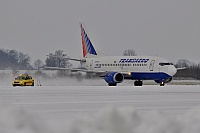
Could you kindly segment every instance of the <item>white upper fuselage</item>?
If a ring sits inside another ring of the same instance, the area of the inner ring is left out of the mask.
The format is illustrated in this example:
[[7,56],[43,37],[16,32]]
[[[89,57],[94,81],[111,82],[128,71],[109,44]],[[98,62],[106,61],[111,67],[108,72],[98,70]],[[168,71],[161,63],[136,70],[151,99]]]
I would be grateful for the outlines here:
[[95,56],[97,57],[87,58],[83,58],[86,62],[82,64],[89,70],[97,71],[102,71],[111,72],[111,71],[115,72],[124,73],[128,72],[135,73],[164,73],[170,76],[173,76],[176,72],[177,71],[173,64],[169,62],[169,61],[165,59],[160,57],[150,56],[105,56],[101,57]]

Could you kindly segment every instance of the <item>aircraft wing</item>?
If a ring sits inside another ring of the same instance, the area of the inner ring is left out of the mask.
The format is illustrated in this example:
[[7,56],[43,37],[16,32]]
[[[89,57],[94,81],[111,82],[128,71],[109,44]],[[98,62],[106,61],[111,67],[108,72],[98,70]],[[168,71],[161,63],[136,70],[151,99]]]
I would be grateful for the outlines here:
[[68,68],[54,67],[43,67],[43,70],[68,70],[74,72],[78,72],[78,71],[82,72],[95,73],[106,73],[106,71],[97,71],[89,70],[85,68]]
[[[116,72],[114,71],[99,71],[89,70],[85,68],[68,68],[54,67],[48,67],[44,66],[43,69],[44,70],[68,70],[72,72],[76,72],[81,71],[79,72],[93,73],[97,73],[101,74],[101,77],[105,77],[106,74],[112,72]],[[130,75],[131,77],[130,72],[125,71],[121,72],[118,72],[124,75],[126,77],[130,77]]]

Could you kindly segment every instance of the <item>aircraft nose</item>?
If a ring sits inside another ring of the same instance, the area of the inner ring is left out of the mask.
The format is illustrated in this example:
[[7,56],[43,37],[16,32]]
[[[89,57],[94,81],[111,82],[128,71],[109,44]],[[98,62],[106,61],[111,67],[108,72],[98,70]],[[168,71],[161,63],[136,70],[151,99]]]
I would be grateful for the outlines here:
[[176,66],[171,66],[168,70],[170,76],[174,76],[176,74],[177,70],[175,67]]

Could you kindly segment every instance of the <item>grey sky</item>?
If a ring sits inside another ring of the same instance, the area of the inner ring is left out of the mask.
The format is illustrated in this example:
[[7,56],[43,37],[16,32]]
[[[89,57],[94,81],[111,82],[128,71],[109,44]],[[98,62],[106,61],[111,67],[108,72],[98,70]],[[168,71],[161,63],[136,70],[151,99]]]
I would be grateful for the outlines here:
[[0,0],[0,48],[9,49],[14,49],[29,54],[32,58],[32,62],[39,58],[40,59],[45,60],[47,54],[56,50],[63,50],[71,57],[79,58],[82,57],[81,40],[79,22],[84,22],[86,29],[89,34],[91,40],[97,50],[108,55],[121,55],[125,49],[133,49],[140,55],[156,55],[164,57],[175,63],[178,59],[186,59],[197,62],[200,62],[200,0],[111,0],[101,0],[97,1],[91,0]]

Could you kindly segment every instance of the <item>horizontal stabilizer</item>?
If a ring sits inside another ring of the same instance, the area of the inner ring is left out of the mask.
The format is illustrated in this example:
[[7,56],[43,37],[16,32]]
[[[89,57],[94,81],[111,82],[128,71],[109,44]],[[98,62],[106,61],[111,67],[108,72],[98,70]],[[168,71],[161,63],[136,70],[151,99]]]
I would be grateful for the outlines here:
[[65,59],[68,60],[79,61],[83,62],[83,60],[82,59],[78,59],[66,57],[62,57],[53,55],[47,55],[47,56],[55,58]]

